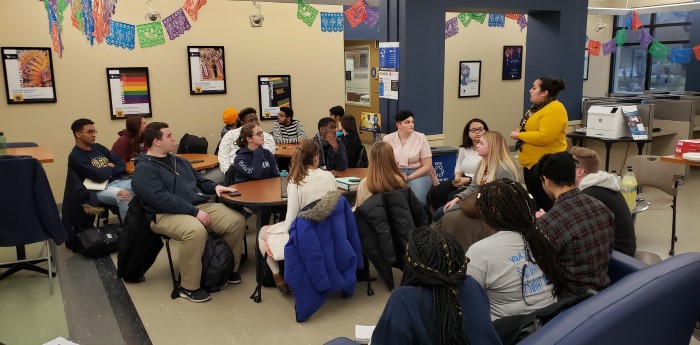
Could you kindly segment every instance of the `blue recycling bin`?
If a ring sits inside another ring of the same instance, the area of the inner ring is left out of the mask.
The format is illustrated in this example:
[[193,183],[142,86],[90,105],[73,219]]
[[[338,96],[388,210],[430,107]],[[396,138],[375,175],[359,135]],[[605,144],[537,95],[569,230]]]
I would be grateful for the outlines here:
[[450,181],[454,179],[454,171],[458,154],[458,149],[447,146],[439,146],[437,147],[431,147],[433,168],[440,182],[446,181]]

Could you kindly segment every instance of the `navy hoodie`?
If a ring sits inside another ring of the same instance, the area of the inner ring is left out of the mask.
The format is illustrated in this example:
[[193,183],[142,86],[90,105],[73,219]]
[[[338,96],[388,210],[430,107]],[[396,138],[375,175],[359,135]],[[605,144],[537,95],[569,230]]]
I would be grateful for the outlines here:
[[167,156],[173,163],[174,168],[160,162],[154,157],[141,153],[136,157],[132,186],[133,191],[142,198],[142,205],[145,209],[149,221],[153,220],[156,214],[162,213],[175,214],[186,214],[196,217],[199,211],[196,205],[210,201],[210,195],[215,193],[216,183],[201,176],[186,159],[171,154]]
[[245,146],[237,151],[232,167],[234,168],[236,173],[234,183],[271,178],[280,176],[274,155],[268,150],[262,147],[252,151]]

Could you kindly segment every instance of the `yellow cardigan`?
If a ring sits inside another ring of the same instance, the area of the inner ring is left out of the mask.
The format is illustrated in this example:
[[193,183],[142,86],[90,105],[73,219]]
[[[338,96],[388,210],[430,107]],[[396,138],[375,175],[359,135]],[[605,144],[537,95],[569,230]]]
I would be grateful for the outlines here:
[[518,153],[518,158],[521,166],[529,169],[538,162],[541,157],[548,153],[554,153],[566,151],[567,147],[566,136],[566,130],[568,123],[568,117],[567,112],[563,104],[556,99],[535,113],[531,115],[525,124],[525,132],[520,132],[518,136],[523,142],[522,151]]

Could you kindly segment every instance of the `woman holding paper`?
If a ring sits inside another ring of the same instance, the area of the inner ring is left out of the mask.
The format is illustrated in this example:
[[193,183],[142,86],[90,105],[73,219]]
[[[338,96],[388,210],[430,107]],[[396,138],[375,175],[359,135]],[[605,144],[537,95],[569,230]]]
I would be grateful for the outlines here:
[[516,150],[519,150],[518,159],[523,169],[524,181],[528,190],[534,197],[538,207],[547,211],[553,206],[553,201],[545,192],[538,176],[533,172],[538,161],[544,154],[566,151],[567,147],[566,136],[566,130],[568,123],[568,116],[564,105],[557,98],[559,92],[565,89],[565,82],[558,78],[542,77],[535,80],[529,92],[532,105],[524,115],[519,124],[519,128],[510,132],[510,137],[516,141]]

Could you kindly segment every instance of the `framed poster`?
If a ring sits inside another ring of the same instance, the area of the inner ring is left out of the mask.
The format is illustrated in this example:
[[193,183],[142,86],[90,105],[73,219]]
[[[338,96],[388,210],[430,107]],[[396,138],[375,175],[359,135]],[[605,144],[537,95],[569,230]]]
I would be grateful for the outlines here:
[[481,61],[459,61],[460,68],[459,83],[458,94],[459,98],[474,97],[480,97],[480,81]]
[[145,117],[152,117],[149,80],[147,67],[133,67],[123,68],[106,68],[110,103],[110,115],[111,119],[122,119],[129,115],[141,115]]
[[588,49],[586,48],[584,52],[584,67],[583,80],[588,80],[588,73],[590,56],[589,55]]
[[226,94],[226,82],[224,64],[224,46],[188,46],[188,63],[189,69],[190,91],[190,95],[217,94]]
[[502,80],[518,80],[522,78],[522,66],[523,46],[503,46],[503,61]]
[[56,103],[57,101],[54,80],[51,49],[47,48],[23,47],[2,47],[3,71],[8,104],[45,103]]
[[259,101],[261,117],[261,120],[273,120],[277,119],[280,107],[286,106],[288,107],[292,107],[291,85],[291,79],[290,75],[258,75],[259,97]]

